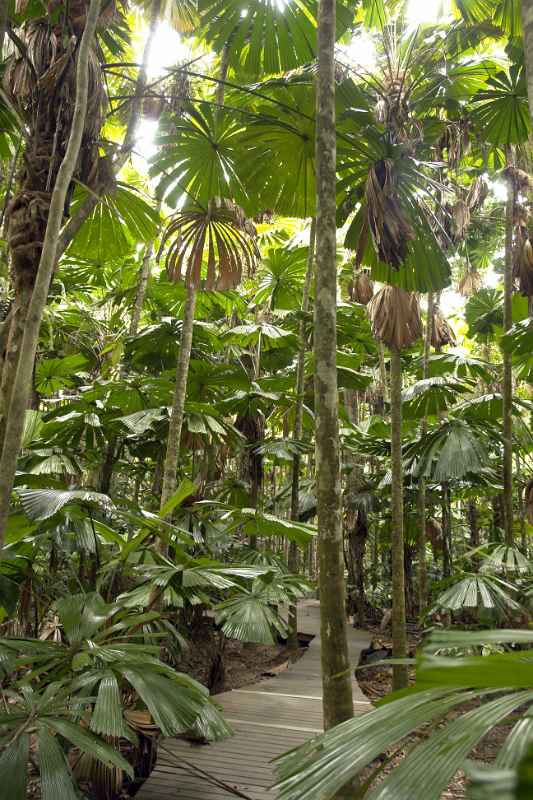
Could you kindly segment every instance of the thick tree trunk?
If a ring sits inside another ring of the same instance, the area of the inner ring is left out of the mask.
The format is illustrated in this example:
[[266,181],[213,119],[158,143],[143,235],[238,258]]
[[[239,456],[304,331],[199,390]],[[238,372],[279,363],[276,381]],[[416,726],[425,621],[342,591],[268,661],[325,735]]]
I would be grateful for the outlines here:
[[321,605],[321,647],[324,723],[326,729],[353,717],[352,679],[347,643],[345,607],[345,591],[342,528],[342,506],[338,417],[338,397],[336,359],[336,313],[337,291],[336,256],[336,139],[335,116],[335,68],[334,51],[336,24],[336,0],[321,0],[319,7],[318,40],[316,173],[317,177],[316,290],[314,321],[315,384],[317,508],[319,545],[319,574]]
[[82,142],[87,111],[89,79],[89,58],[101,6],[101,0],[91,0],[77,57],[76,84],[76,97],[71,129],[65,154],[60,166],[51,199],[45,235],[35,284],[27,317],[6,427],[6,432],[0,464],[0,545],[3,545],[4,533],[8,515],[12,488],[22,439],[26,411],[31,395],[32,378],[41,322],[57,257],[57,245],[63,219],[66,198],[76,167]]
[[[513,443],[512,400],[513,394],[512,353],[506,351],[502,352],[503,368],[503,487],[504,509],[504,527],[505,543],[509,546],[513,544]],[[507,192],[505,228],[504,296],[504,332],[512,328],[513,262],[513,239],[515,204],[516,196],[514,177],[510,172],[507,182]],[[507,156],[508,169],[512,164],[512,152],[510,147]]]
[[[406,658],[407,651],[404,558],[403,474],[402,453],[402,372],[401,355],[399,351],[391,350],[390,396],[391,400],[391,464],[392,468],[391,505],[391,540],[392,562],[392,634],[394,658]],[[407,666],[397,664],[393,669],[393,689],[400,689],[406,687],[408,682]]]
[[[303,289],[301,306],[302,316],[299,325],[299,347],[296,374],[296,401],[293,439],[297,444],[301,441],[303,433],[303,414],[305,379],[305,365],[306,343],[305,332],[306,318],[309,308],[309,298],[314,268],[316,222],[313,217],[310,228],[310,237],[305,279]],[[293,454],[292,471],[291,494],[291,520],[299,521],[299,502],[301,455],[297,452]],[[288,613],[288,640],[290,649],[296,651],[298,646],[297,625],[297,605],[290,605]],[[288,562],[289,570],[294,573],[298,571],[298,549],[296,543],[291,541],[289,547]]]
[[[427,573],[426,550],[426,479],[421,475],[419,482],[417,501],[418,530],[417,545],[418,567],[418,606],[420,615],[426,606],[427,598]],[[434,315],[434,294],[429,291],[423,358],[423,377],[426,381],[429,376],[429,360],[431,349],[431,337]],[[425,436],[427,432],[427,420],[424,416],[421,425],[421,437]]]
[[197,288],[188,285],[186,298],[178,359],[177,364],[175,386],[169,428],[164,466],[160,508],[162,508],[173,495],[177,487],[177,473],[181,436],[183,424],[189,367],[192,345]]

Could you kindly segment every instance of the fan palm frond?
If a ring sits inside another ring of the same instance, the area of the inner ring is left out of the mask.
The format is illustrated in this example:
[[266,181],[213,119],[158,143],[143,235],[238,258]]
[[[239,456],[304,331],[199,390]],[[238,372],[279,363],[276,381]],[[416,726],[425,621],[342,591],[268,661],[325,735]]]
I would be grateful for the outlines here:
[[173,216],[163,235],[160,252],[167,246],[166,267],[170,277],[175,281],[184,280],[186,285],[198,288],[201,282],[205,251],[207,251],[205,286],[208,290],[215,289],[224,290],[234,288],[240,283],[243,271],[252,272],[259,257],[255,227],[245,216],[241,208],[231,201],[219,199],[210,202],[207,209],[197,207],[180,211]]

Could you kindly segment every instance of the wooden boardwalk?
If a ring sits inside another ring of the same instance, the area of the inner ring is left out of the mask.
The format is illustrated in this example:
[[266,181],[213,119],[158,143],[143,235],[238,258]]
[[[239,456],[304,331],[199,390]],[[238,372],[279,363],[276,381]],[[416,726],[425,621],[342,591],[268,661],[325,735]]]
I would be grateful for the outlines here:
[[[278,676],[246,687],[217,695],[216,700],[236,734],[220,743],[202,745],[175,738],[162,740],[155,769],[136,795],[136,800],[229,800],[235,796],[252,800],[275,800],[275,793],[269,790],[274,778],[271,760],[322,731],[322,693],[320,669],[320,610],[318,601],[308,600],[299,605],[299,632],[315,635],[307,651],[299,661]],[[348,633],[351,663],[358,664],[360,650],[368,645],[368,633],[348,627]],[[356,715],[369,709],[370,705],[354,678],[353,686]]]

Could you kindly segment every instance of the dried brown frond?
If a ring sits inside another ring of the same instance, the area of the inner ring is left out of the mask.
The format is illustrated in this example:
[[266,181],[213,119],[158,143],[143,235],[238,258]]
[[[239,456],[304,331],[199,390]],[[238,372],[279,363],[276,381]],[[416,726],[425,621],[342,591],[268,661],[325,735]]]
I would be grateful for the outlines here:
[[457,244],[465,239],[469,228],[471,219],[470,208],[465,200],[460,199],[455,202],[452,208],[451,215],[451,237],[454,244]]
[[482,286],[482,276],[478,271],[470,267],[458,283],[458,289],[461,294],[466,297],[469,297],[478,292]]
[[367,306],[374,336],[393,350],[400,351],[411,346],[414,342],[422,336],[422,326],[419,303],[417,295],[406,291],[398,287],[386,286],[375,294]]
[[438,144],[439,149],[442,153],[446,152],[448,165],[450,169],[457,170],[463,157],[467,154],[470,148],[470,123],[468,119],[464,118],[456,122],[448,124]]
[[399,269],[407,257],[409,243],[414,237],[414,230],[405,215],[397,195],[396,179],[393,162],[389,159],[380,160],[370,169],[366,184],[366,221],[371,232],[374,244],[381,260],[395,269]]
[[234,288],[240,283],[243,272],[253,273],[259,254],[255,227],[251,221],[247,219],[242,209],[232,201],[216,198],[210,202],[208,209],[197,208],[178,212],[171,220],[164,233],[159,254],[168,246],[165,262],[170,279],[176,281],[184,280],[187,285],[199,288],[202,275],[202,265],[206,256],[206,267],[205,288],[209,290],[214,289],[225,290]]
[[482,177],[478,176],[472,183],[468,191],[466,198],[466,203],[470,211],[479,210],[483,205],[488,195],[488,185]]
[[374,284],[367,270],[363,270],[356,273],[349,285],[349,291],[351,300],[360,304],[367,305],[374,295]]
[[456,343],[456,337],[453,330],[439,308],[438,307],[434,309],[432,330],[431,333],[431,344],[435,349],[440,350],[443,346],[450,345],[454,346]]

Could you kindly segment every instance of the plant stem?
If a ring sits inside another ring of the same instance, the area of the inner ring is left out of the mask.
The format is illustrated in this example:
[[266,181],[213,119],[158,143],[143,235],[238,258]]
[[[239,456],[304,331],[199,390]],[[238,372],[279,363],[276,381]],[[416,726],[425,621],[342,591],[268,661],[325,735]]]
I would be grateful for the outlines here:
[[177,473],[181,436],[183,424],[188,376],[192,343],[197,291],[196,287],[189,285],[187,289],[182,328],[179,354],[177,362],[175,386],[168,435],[166,453],[163,471],[163,478],[160,508],[163,507],[176,491],[177,483]]

